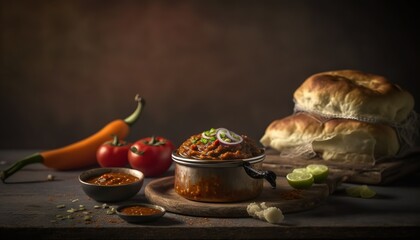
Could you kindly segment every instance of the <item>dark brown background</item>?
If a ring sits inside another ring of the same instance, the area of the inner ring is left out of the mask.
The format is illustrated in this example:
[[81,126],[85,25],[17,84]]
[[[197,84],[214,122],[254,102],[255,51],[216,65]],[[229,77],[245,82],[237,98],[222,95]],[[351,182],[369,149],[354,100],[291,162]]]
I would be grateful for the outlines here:
[[[414,7],[415,1],[115,1],[1,1],[1,81],[0,85],[1,133],[0,148],[52,148],[62,146],[90,135],[113,119],[127,117],[135,107],[134,97],[137,92],[146,99],[147,105],[139,122],[133,127],[129,141],[151,135],[163,135],[178,144],[191,135],[211,127],[226,127],[259,140],[270,121],[292,114],[293,108],[292,93],[307,77],[317,72],[341,69],[356,69],[383,75],[415,94],[419,65],[418,8]],[[416,94],[416,103],[420,101]],[[415,108],[419,113],[419,104]]]

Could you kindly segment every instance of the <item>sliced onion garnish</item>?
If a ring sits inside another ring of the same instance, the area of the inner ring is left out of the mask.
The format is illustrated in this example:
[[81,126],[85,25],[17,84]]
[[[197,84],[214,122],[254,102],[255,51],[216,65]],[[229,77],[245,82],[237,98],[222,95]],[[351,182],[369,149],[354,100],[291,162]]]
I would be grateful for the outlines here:
[[241,143],[243,140],[243,138],[239,135],[225,128],[218,128],[216,134],[217,139],[218,139],[221,143],[229,145],[233,145]]

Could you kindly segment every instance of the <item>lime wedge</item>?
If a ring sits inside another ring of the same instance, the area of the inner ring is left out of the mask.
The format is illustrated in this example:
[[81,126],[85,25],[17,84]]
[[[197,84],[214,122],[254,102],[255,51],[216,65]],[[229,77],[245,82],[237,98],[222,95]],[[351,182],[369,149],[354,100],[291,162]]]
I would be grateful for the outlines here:
[[321,164],[310,164],[306,166],[307,171],[313,175],[315,184],[316,183],[320,183],[324,182],[327,178],[329,173],[329,169],[328,166]]
[[371,198],[375,196],[376,194],[376,192],[371,189],[366,185],[363,185],[359,186],[355,186],[346,188],[346,194],[352,197]]
[[348,195],[352,197],[360,197],[360,194],[361,190],[360,186],[352,186],[354,187],[349,187],[345,189],[345,190],[347,194]]
[[375,196],[376,194],[376,192],[371,189],[366,185],[362,185],[361,188],[360,192],[360,196],[363,198],[371,198]]
[[307,172],[291,172],[293,173],[288,173],[286,176],[286,178],[290,186],[297,189],[304,189],[309,188],[313,185],[314,181],[313,175]]

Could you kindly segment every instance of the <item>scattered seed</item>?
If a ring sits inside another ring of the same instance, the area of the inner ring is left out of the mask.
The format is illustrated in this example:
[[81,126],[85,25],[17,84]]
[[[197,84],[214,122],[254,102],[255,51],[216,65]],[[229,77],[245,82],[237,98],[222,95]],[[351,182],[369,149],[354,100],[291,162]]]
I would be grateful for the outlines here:
[[[85,206],[79,203],[78,208],[76,207],[67,208],[66,212],[69,214],[63,215],[57,214],[55,219],[49,220],[52,222],[56,222],[60,220],[74,219],[76,218],[81,219],[82,217],[86,224],[92,223],[93,219],[92,211],[87,210]],[[104,209],[105,214],[110,215],[116,214],[116,208],[107,204],[108,203],[104,203],[100,205],[94,205],[93,208],[96,209]],[[67,206],[64,204],[60,204],[55,206],[58,208],[64,208]],[[74,199],[70,201],[74,203],[79,201],[79,199]],[[77,212],[82,212],[80,213],[75,213]]]
[[116,211],[115,208],[111,208],[107,210],[106,214],[110,215],[115,214]]
[[47,179],[49,181],[54,181],[55,177],[54,175],[50,174],[48,174]]
[[76,210],[73,208],[69,209],[66,211],[69,213],[74,213]]

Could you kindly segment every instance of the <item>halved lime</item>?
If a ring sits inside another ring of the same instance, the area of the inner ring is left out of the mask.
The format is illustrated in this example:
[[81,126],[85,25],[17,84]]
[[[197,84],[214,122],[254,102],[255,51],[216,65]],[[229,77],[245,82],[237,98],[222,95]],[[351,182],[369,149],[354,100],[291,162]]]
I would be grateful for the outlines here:
[[329,173],[329,169],[328,166],[321,164],[310,164],[306,166],[306,168],[308,171],[308,172],[312,174],[314,178],[314,182],[316,183],[320,183],[324,182],[327,178]]
[[309,188],[313,185],[314,181],[313,175],[307,172],[291,172],[293,173],[288,173],[286,176],[286,178],[290,186],[297,189],[304,189]]
[[301,173],[304,172],[309,173],[307,169],[304,167],[300,168],[297,168],[293,169],[292,173],[293,172]]
[[371,198],[375,196],[376,194],[376,192],[371,189],[366,185],[362,185],[361,188],[360,192],[360,196],[363,198]]

